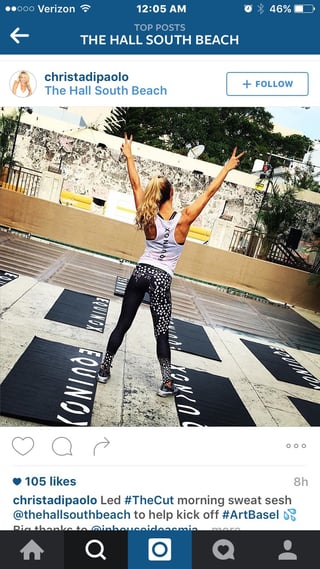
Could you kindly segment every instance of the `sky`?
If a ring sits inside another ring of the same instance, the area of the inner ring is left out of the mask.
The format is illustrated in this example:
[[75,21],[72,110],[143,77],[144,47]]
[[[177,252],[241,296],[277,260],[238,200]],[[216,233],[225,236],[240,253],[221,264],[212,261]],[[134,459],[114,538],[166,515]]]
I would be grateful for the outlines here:
[[272,121],[279,125],[295,130],[310,138],[312,140],[320,139],[320,107],[312,107],[308,108],[300,107],[265,107],[267,111],[273,115]]

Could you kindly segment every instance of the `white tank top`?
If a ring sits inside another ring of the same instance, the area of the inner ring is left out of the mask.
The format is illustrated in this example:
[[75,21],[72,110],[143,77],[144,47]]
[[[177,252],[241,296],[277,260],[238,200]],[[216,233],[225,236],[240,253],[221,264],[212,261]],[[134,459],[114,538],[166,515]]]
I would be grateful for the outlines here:
[[29,95],[29,91],[27,87],[24,92],[22,90],[19,82],[15,95],[19,97],[28,97]]
[[157,234],[155,239],[151,240],[146,240],[146,245],[145,250],[138,262],[148,264],[162,269],[169,273],[172,277],[176,265],[183,249],[183,245],[177,243],[174,237],[175,229],[181,217],[181,213],[177,213],[171,220],[165,220],[158,215],[156,215],[155,222]]

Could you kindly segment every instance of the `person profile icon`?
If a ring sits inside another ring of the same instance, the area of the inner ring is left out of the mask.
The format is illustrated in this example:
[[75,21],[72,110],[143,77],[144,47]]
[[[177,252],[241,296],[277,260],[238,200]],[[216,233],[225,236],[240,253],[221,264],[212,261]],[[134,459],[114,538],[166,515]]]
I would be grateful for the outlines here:
[[278,555],[278,560],[297,560],[297,555],[291,551],[292,545],[292,544],[291,540],[288,539],[283,542],[283,547],[285,551]]
[[18,97],[23,98],[31,96],[33,94],[35,87],[35,80],[32,74],[25,70],[21,70],[19,73],[12,77],[11,82],[11,89],[12,93]]

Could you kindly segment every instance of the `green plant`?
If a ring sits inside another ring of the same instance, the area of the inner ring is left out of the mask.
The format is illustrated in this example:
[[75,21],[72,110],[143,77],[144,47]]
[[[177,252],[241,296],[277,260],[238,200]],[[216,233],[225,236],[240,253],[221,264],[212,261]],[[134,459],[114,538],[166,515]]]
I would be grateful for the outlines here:
[[315,286],[320,289],[320,235],[315,235],[315,240],[311,247],[309,248],[309,252],[314,253],[316,254],[314,264],[314,269],[317,272],[311,273],[308,279],[308,284]]
[[16,119],[15,114],[8,115],[2,114],[0,117],[0,173],[4,166],[8,165],[10,161],[11,156],[12,144],[12,139],[13,139],[16,126]]
[[264,235],[262,239],[262,244],[260,254],[260,258],[266,258],[272,243],[276,238],[283,237],[290,227],[295,226],[300,222],[302,211],[302,205],[296,199],[297,189],[287,185],[284,190],[275,183],[270,180],[271,192],[266,194],[258,215],[258,220],[262,225]]

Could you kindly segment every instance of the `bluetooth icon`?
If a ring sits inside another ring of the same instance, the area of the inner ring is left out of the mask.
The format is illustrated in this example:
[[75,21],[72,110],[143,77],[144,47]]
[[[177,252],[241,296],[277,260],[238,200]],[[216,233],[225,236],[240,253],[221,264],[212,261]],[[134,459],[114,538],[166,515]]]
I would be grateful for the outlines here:
[[262,15],[264,12],[264,4],[261,3],[257,5],[257,10],[259,15]]

